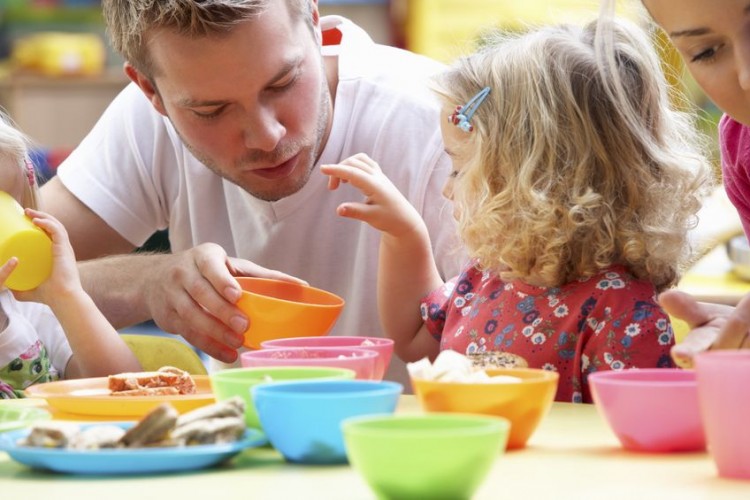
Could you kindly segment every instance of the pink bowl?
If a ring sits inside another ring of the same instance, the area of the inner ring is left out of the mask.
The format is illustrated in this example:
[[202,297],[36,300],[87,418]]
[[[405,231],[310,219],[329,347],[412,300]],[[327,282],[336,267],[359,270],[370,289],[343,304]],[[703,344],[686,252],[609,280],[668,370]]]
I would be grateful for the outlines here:
[[680,452],[705,450],[706,442],[699,410],[696,376],[694,370],[666,369],[634,369],[619,371],[603,371],[590,374],[588,378],[594,402],[624,448],[633,451],[658,452]]
[[320,336],[318,337],[296,337],[270,340],[260,343],[263,349],[270,348],[319,347],[353,347],[376,351],[378,354],[375,370],[375,380],[382,380],[389,365],[391,360],[394,348],[394,341],[388,338],[361,336]]
[[701,411],[707,437],[709,451],[717,467],[719,476],[729,478],[750,479],[750,400],[747,389],[750,384],[750,350],[710,350],[695,356],[695,367]]
[[377,353],[371,350],[345,347],[305,347],[303,348],[275,348],[244,352],[240,356],[241,366],[246,367],[293,366],[300,367],[316,366],[323,367],[346,368],[355,371],[355,379],[368,380],[375,380],[375,370]]

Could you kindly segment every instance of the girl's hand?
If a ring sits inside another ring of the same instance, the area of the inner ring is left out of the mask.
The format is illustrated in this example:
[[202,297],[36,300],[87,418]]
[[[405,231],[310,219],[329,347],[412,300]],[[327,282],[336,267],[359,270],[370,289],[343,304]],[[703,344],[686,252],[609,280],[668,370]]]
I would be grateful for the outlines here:
[[346,159],[337,165],[321,165],[321,172],[329,177],[329,189],[337,189],[341,182],[349,183],[361,191],[365,197],[364,202],[351,202],[340,204],[336,212],[341,216],[364,221],[379,230],[392,236],[399,237],[417,231],[423,232],[424,223],[418,212],[382,171],[378,164],[365,154],[361,153]]
[[47,213],[27,208],[25,213],[34,223],[48,234],[52,240],[52,248],[53,262],[51,276],[38,287],[32,290],[21,292],[14,292],[15,297],[19,300],[40,302],[52,306],[57,300],[64,299],[66,295],[75,292],[79,292],[82,288],[74,253],[69,241],[67,233],[63,225],[55,218]]
[[13,271],[17,267],[18,263],[18,259],[16,257],[12,257],[6,262],[0,266],[0,283],[4,286],[5,282]]

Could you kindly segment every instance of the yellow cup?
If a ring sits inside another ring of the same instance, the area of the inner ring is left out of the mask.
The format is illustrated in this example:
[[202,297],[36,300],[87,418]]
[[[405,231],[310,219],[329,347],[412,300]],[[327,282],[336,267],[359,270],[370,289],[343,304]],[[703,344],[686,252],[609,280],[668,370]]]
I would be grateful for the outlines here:
[[23,209],[14,198],[5,192],[0,191],[0,265],[4,264],[12,257],[17,257],[19,262],[16,268],[6,280],[5,285],[12,290],[23,291],[35,288],[48,278],[52,269],[52,242],[47,234],[24,215]]

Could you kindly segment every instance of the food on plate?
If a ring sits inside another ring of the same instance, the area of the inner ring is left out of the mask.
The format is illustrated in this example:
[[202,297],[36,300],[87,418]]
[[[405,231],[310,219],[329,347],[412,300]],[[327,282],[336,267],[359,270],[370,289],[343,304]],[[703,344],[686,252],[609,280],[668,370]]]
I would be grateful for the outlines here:
[[244,400],[238,397],[233,397],[210,405],[198,408],[179,416],[175,426],[180,427],[192,423],[195,421],[200,420],[227,417],[244,417],[245,405]]
[[28,436],[19,443],[19,445],[50,448],[68,447],[70,441],[80,430],[78,426],[72,423],[53,421],[35,422]]
[[113,396],[156,396],[171,395],[194,394],[196,390],[195,382],[189,373],[178,368],[168,366],[164,366],[155,371],[121,373],[108,376],[108,386]]
[[122,437],[120,441],[125,447],[141,447],[153,445],[156,443],[164,443],[169,441],[169,435],[176,424],[179,414],[169,403],[162,403],[147,414],[135,425],[129,429]]
[[91,426],[82,430],[78,425],[72,423],[52,421],[34,424],[31,429],[29,435],[18,442],[18,446],[47,447],[90,450],[108,448],[178,447],[205,444],[229,443],[241,439],[246,429],[244,417],[245,403],[240,397],[234,397],[181,415],[168,403],[164,403],[155,408],[128,430],[112,425]]
[[67,447],[72,449],[85,450],[91,450],[109,448],[118,448],[121,439],[126,432],[123,428],[113,425],[100,425],[87,428],[76,433],[70,440]]
[[407,370],[412,378],[445,382],[472,383],[520,383],[521,379],[515,376],[501,375],[489,376],[483,367],[475,365],[471,358],[452,350],[445,350],[440,353],[433,364],[426,357],[416,362],[407,363]]
[[228,416],[197,420],[175,428],[171,434],[171,438],[178,443],[185,445],[225,443],[234,442],[242,436],[246,427],[244,417]]

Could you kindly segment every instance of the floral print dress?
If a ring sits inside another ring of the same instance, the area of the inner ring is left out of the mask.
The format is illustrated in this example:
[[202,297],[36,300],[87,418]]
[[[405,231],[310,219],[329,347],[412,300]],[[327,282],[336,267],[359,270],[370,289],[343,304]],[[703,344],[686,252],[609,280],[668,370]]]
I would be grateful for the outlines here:
[[534,287],[519,281],[505,282],[493,274],[470,266],[459,275],[428,295],[421,303],[422,317],[432,335],[440,342],[441,350],[450,349],[466,354],[487,351],[505,351],[524,357],[529,367],[557,371],[560,375],[556,401],[592,402],[586,375],[599,370],[674,366],[669,354],[674,338],[668,315],[657,303],[655,287],[649,282],[636,279],[621,266],[615,266],[589,279],[571,282],[558,288]]

